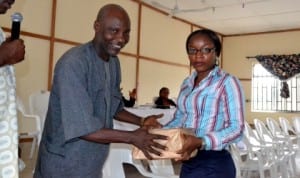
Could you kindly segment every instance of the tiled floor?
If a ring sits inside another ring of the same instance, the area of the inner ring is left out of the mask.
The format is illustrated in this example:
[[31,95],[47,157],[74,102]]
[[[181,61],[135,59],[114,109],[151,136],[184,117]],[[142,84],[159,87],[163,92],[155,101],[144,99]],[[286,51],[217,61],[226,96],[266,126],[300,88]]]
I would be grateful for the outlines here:
[[[26,165],[25,169],[21,172],[19,177],[22,178],[32,178],[33,176],[33,170],[35,166],[36,155],[35,153],[32,159],[29,159],[29,152],[31,147],[31,143],[30,142],[26,142],[24,143],[20,143],[20,147],[22,150],[22,159],[25,163]],[[146,178],[140,174],[136,169],[136,168],[128,164],[125,164],[124,167],[125,173],[126,171],[126,178]],[[180,168],[180,164],[178,163],[174,163],[175,173],[179,174],[178,173]]]

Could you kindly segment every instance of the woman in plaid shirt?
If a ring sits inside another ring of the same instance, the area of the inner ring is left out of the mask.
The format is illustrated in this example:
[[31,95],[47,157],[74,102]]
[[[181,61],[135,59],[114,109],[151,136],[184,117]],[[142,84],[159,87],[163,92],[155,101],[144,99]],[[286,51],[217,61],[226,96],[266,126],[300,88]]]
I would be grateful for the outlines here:
[[[190,63],[194,67],[194,72],[188,77],[182,83],[177,103],[177,109],[172,120],[164,126],[167,128],[173,128],[177,127],[184,128],[194,128],[196,136],[185,136],[186,140],[183,149],[178,152],[182,157],[183,164],[181,170],[180,177],[185,178],[235,178],[235,166],[230,154],[227,150],[228,145],[239,140],[242,135],[244,127],[244,96],[242,88],[238,79],[219,68],[217,61],[221,51],[221,43],[216,33],[210,30],[198,30],[191,33],[187,39],[186,44],[186,48]],[[195,149],[199,149],[197,155],[191,159],[190,155]]]

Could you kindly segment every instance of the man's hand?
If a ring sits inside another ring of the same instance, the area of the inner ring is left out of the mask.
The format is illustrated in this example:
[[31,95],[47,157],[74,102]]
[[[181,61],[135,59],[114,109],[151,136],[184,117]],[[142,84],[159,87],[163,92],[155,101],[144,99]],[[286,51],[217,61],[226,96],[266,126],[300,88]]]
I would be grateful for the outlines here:
[[165,150],[166,148],[166,146],[162,145],[155,141],[155,140],[159,139],[166,140],[168,139],[168,137],[163,135],[152,134],[148,133],[148,130],[144,128],[140,128],[134,131],[134,136],[135,136],[132,142],[133,146],[134,145],[142,151],[147,158],[147,159],[151,160],[152,158],[150,154],[151,153],[160,156],[161,152],[158,150]]
[[10,42],[10,39],[7,40],[1,44],[0,49],[0,66],[9,65],[15,64],[20,62],[24,60],[25,52],[25,46],[23,40],[20,39],[11,41]]
[[154,115],[146,116],[148,117],[144,118],[144,121],[141,126],[141,127],[150,129],[155,128],[160,128],[162,127],[162,123],[161,125],[159,121],[158,123],[158,119],[163,117],[163,114],[158,114],[160,115]]

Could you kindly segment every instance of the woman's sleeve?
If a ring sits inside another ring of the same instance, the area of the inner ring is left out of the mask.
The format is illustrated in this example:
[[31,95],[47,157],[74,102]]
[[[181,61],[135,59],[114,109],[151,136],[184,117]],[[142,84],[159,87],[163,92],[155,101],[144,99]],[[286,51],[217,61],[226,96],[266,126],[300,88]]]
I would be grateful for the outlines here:
[[220,119],[226,120],[226,124],[224,128],[219,130],[215,131],[209,133],[203,137],[206,143],[206,149],[213,150],[219,150],[223,149],[233,142],[237,142],[242,136],[244,128],[244,114],[245,106],[244,101],[245,103],[244,94],[241,85],[237,78],[231,77],[225,84],[223,96],[223,103],[222,107],[224,115]]

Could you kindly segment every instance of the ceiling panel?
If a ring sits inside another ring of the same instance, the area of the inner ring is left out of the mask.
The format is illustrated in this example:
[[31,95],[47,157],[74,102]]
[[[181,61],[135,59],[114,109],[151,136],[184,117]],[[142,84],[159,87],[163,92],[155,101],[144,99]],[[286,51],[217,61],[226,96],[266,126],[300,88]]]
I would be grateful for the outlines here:
[[211,29],[225,35],[241,34],[263,32],[276,31],[281,30],[300,29],[300,0],[142,0],[146,3],[171,15],[188,21],[202,27]]

